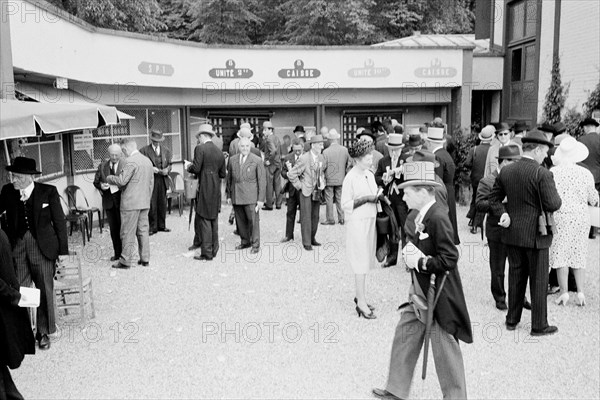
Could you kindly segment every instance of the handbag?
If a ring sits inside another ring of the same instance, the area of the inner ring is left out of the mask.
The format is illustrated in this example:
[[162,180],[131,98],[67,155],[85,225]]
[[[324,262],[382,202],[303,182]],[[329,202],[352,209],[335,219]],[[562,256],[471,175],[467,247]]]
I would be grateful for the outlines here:
[[[555,223],[553,213],[544,211],[540,191],[538,185],[538,199],[541,210],[541,213],[538,217],[538,232],[543,236],[555,233]],[[536,172],[536,182],[538,182],[539,172],[539,168]]]
[[389,215],[382,211],[381,211],[377,213],[376,218],[376,226],[377,234],[384,235],[386,235],[390,233],[390,226],[391,224]]

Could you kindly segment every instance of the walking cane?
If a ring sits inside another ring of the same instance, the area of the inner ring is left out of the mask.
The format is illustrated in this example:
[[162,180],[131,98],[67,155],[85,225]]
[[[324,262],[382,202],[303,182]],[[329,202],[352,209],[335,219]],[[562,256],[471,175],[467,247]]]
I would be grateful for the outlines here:
[[450,272],[446,271],[443,277],[437,294],[435,292],[435,281],[436,277],[435,274],[432,274],[430,280],[430,284],[427,296],[428,308],[428,312],[427,316],[424,348],[423,361],[422,378],[424,381],[426,377],[427,365],[427,361],[429,346],[429,340],[431,335],[431,331],[433,322],[433,313],[438,301],[440,296],[447,277]]
[[194,210],[195,203],[196,199],[191,199],[190,204],[189,220],[188,225],[188,231],[190,230],[192,218]]

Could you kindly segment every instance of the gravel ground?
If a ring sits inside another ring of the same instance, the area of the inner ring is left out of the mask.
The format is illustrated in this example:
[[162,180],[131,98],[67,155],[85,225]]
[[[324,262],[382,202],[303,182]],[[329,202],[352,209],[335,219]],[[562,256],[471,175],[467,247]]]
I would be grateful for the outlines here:
[[[85,249],[84,271],[93,278],[96,318],[81,324],[71,315],[59,319],[60,328],[49,350],[28,356],[12,378],[27,399],[172,398],[369,399],[372,387],[385,387],[392,341],[399,314],[395,309],[407,296],[409,276],[401,267],[373,271],[367,278],[368,301],[376,307],[377,320],[358,319],[353,307],[354,279],[347,271],[343,226],[320,226],[316,238],[325,245],[313,252],[302,251],[298,224],[294,244],[279,245],[285,225],[285,209],[262,213],[262,252],[257,255],[232,249],[239,242],[227,220],[230,208],[225,205],[220,216],[221,251],[213,262],[197,262],[187,250],[192,241],[186,216],[168,215],[167,225],[173,231],[152,236],[150,267],[136,267],[126,271],[110,269],[111,244],[107,229],[101,236],[96,228],[91,243]],[[479,236],[468,233],[465,206],[458,209],[462,241],[460,269],[476,342],[462,345],[469,397],[479,399],[600,399],[599,312],[600,299],[598,261],[600,240],[590,240],[585,308],[570,302],[565,308],[554,305],[555,295],[548,297],[549,322],[560,327],[556,335],[539,338],[529,337],[530,312],[525,311],[517,331],[509,332],[503,328],[505,313],[495,309],[490,291],[487,252]],[[420,379],[421,360],[417,365],[411,398],[441,398],[441,394],[431,354],[426,382]],[[81,251],[81,238],[75,235],[71,239],[72,248]]]

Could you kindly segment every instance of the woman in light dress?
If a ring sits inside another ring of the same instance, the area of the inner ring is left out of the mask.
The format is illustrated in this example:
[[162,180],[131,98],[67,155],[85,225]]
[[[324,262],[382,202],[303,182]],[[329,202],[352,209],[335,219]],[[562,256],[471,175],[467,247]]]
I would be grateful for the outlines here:
[[599,197],[594,185],[593,176],[589,170],[576,164],[586,158],[589,152],[586,146],[569,136],[562,140],[553,158],[554,167],[552,169],[557,190],[562,200],[562,207],[554,213],[556,228],[550,250],[550,267],[556,269],[560,290],[560,296],[555,300],[556,304],[566,305],[569,300],[568,283],[568,276],[569,268],[572,268],[578,290],[576,302],[581,306],[585,305],[584,286],[584,270],[586,265],[588,250],[588,242],[587,238],[590,225],[588,209],[588,205],[598,205]]
[[376,251],[376,218],[377,210],[376,203],[380,192],[376,184],[374,176],[370,169],[372,162],[372,143],[365,140],[357,140],[348,149],[350,157],[354,158],[354,166],[348,173],[343,181],[341,202],[343,210],[346,216],[346,251],[349,265],[355,276],[356,296],[354,300],[356,305],[356,311],[359,317],[370,319],[376,318],[372,307],[367,303],[365,295],[365,285],[366,275],[370,269],[377,268]]

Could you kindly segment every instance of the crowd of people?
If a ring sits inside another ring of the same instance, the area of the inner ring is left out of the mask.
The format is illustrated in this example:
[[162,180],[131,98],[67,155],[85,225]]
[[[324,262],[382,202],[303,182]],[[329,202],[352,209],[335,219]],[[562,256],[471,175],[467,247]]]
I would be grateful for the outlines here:
[[[250,123],[242,123],[225,153],[222,140],[209,123],[199,126],[192,162],[185,162],[185,170],[197,180],[193,242],[188,249],[195,251],[194,259],[209,263],[219,252],[219,214],[222,210],[222,183],[227,204],[233,206],[229,219],[241,241],[235,249],[259,253],[261,244],[260,213],[286,206],[285,235],[280,242],[294,241],[298,212],[302,245],[305,252],[321,245],[317,238],[319,225],[344,225],[348,268],[355,278],[355,307],[358,317],[376,319],[375,308],[367,299],[366,275],[373,269],[400,266],[411,272],[411,288],[394,338],[387,389],[373,389],[374,396],[391,399],[408,397],[418,353],[432,331],[447,340],[431,340],[443,397],[466,398],[465,372],[459,342],[472,343],[471,325],[458,268],[458,231],[455,188],[456,163],[450,152],[445,124],[439,118],[423,126],[406,129],[395,120],[376,121],[358,129],[347,147],[341,143],[338,131],[322,127],[318,133],[299,125],[283,142],[269,120],[256,135]],[[471,171],[472,200],[467,217],[473,234],[484,229],[490,252],[490,289],[496,308],[507,311],[506,328],[513,331],[520,322],[523,308],[532,309],[532,336],[555,334],[558,328],[547,323],[547,295],[559,291],[556,304],[569,303],[569,270],[573,271],[577,305],[585,306],[585,271],[588,240],[597,234],[588,219],[588,205],[597,206],[600,187],[600,138],[597,120],[587,119],[581,123],[586,134],[577,140],[564,132],[564,124],[544,124],[530,131],[524,122],[489,124],[478,133],[478,144],[472,148],[466,161]],[[17,307],[23,296],[18,287],[34,285],[41,290],[41,303],[37,310],[36,340],[40,349],[48,349],[55,328],[53,280],[56,262],[68,254],[65,218],[55,186],[34,182],[37,172],[35,160],[18,156],[8,168],[12,178],[0,194],[0,214],[6,212],[6,235],[0,235],[2,264],[0,287],[3,325],[0,334],[10,349],[0,349],[2,389],[19,397],[6,367],[17,367],[23,354],[34,351],[30,340],[16,320],[27,321],[27,316]],[[168,179],[172,166],[171,150],[163,146],[163,132],[153,130],[149,137],[151,144],[138,150],[134,138],[108,147],[109,159],[98,167],[93,184],[101,193],[113,245],[112,268],[130,269],[136,260],[141,267],[150,265],[149,235],[169,231],[166,222]],[[531,302],[524,296],[529,281]],[[505,284],[506,260],[509,264],[507,288]],[[324,203],[326,212],[323,221],[319,210]],[[406,341],[406,331],[416,332]]]

